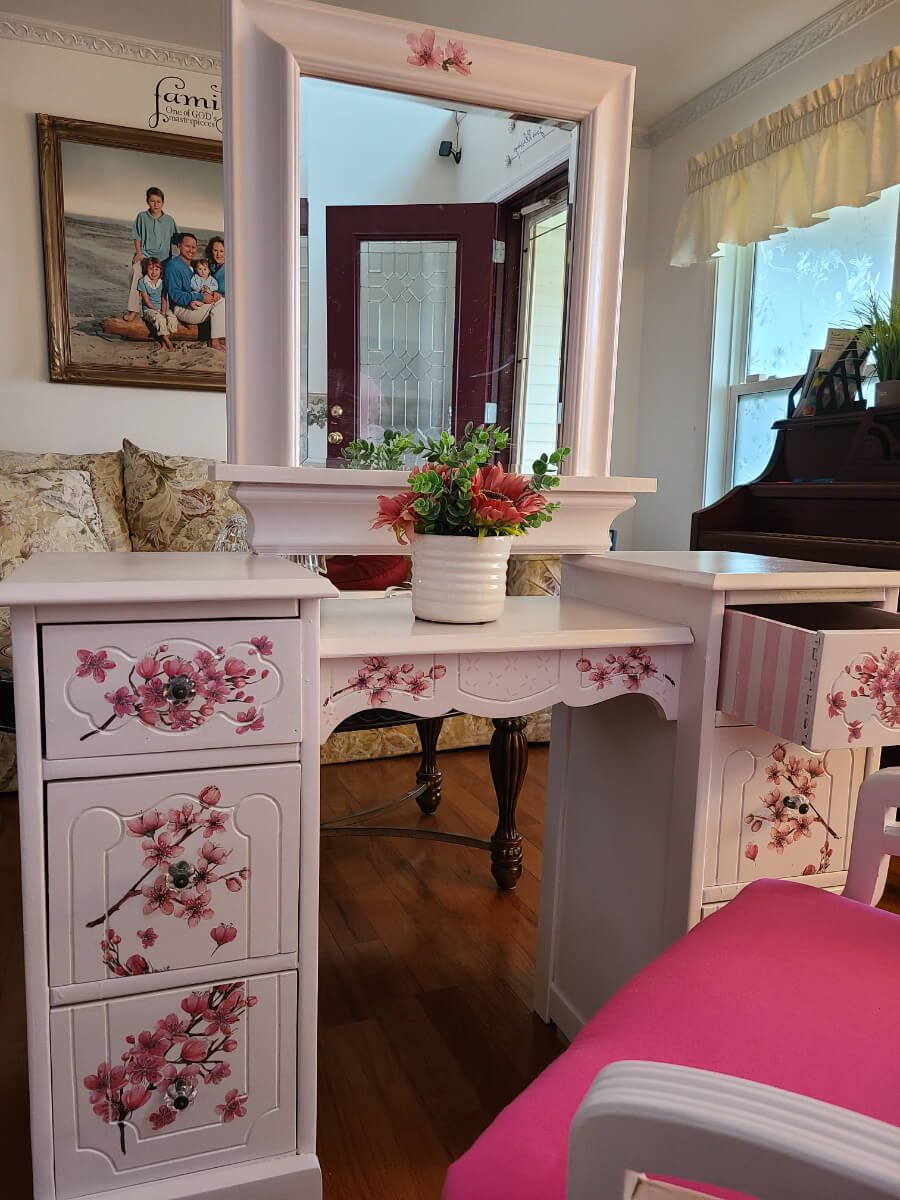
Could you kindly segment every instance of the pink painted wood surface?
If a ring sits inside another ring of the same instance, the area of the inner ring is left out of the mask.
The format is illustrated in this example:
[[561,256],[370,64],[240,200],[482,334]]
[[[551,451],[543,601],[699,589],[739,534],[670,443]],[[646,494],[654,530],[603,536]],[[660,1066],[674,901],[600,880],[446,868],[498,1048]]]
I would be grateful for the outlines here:
[[[110,980],[292,952],[297,948],[296,892],[298,883],[300,767],[285,765],[135,777],[124,787],[121,778],[50,783],[47,792],[47,836],[51,986]],[[179,887],[171,882],[172,866],[182,861],[191,867],[189,886]]]

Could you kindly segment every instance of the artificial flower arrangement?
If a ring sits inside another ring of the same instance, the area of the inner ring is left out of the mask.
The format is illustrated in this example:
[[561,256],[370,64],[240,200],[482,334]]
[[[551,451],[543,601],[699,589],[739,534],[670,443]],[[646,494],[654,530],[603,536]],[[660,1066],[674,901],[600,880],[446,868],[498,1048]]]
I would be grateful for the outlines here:
[[509,446],[509,432],[494,426],[475,427],[469,423],[465,429],[462,442],[444,430],[439,437],[409,446],[414,454],[425,454],[424,464],[412,467],[405,489],[393,496],[378,496],[379,511],[371,526],[375,528],[391,527],[399,543],[408,545],[411,535],[434,535],[478,537],[522,536],[530,529],[550,521],[559,504],[548,500],[544,493],[559,486],[559,467],[570,451],[567,446],[542,455],[533,464],[531,477],[507,471],[495,458]]

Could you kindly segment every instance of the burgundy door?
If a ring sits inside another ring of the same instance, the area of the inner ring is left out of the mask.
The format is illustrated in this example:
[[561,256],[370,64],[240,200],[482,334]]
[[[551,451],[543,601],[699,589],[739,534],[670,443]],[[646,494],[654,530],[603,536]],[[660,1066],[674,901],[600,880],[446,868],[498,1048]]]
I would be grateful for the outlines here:
[[458,434],[469,421],[482,424],[489,395],[494,272],[493,256],[497,214],[495,204],[384,206],[329,206],[326,211],[328,408],[328,460],[339,459],[342,447],[358,436],[369,436],[372,428],[392,428],[434,435],[445,427]]

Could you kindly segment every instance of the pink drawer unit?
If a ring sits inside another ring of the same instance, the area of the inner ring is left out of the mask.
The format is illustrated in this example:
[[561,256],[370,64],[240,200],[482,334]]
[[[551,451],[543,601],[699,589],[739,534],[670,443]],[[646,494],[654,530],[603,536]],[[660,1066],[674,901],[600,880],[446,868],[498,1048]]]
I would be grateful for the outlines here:
[[224,975],[218,983],[56,1009],[50,1016],[56,1197],[63,1200],[293,1151],[296,1145],[296,974],[287,972],[246,978]]
[[862,605],[836,604],[777,605],[725,610],[718,698],[719,710],[810,749],[823,750],[845,746],[880,746],[900,743],[900,614]]
[[45,734],[47,759],[103,756],[182,749],[297,742],[300,728],[300,664],[299,621],[266,619],[257,621],[228,621],[44,626],[42,637]]
[[300,766],[286,764],[177,774],[48,783],[47,788],[47,848],[49,911],[49,971],[51,986],[115,979],[294,952],[297,948],[296,900],[299,866]]

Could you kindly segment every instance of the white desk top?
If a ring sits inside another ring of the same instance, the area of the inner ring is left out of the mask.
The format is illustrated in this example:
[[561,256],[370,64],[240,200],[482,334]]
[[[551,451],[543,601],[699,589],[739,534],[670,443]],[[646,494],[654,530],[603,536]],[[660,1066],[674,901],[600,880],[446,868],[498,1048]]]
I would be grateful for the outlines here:
[[329,581],[286,559],[229,553],[69,553],[39,553],[19,566],[0,585],[0,604],[101,604],[105,603],[180,602],[208,599],[296,599],[337,596],[338,592]]
[[675,583],[717,591],[740,590],[760,590],[878,587],[900,587],[900,570],[885,570],[848,565],[809,562],[737,552],[704,550],[700,551],[628,551],[604,552],[578,558],[578,564],[590,570]]
[[414,620],[409,595],[374,599],[349,596],[336,600],[327,600],[322,604],[321,651],[322,658],[353,657],[380,654],[433,652],[470,653],[538,649],[580,649],[593,646],[670,645],[692,644],[693,638],[689,628],[581,601],[544,597],[507,597],[503,616],[498,621],[477,625],[441,624]]

